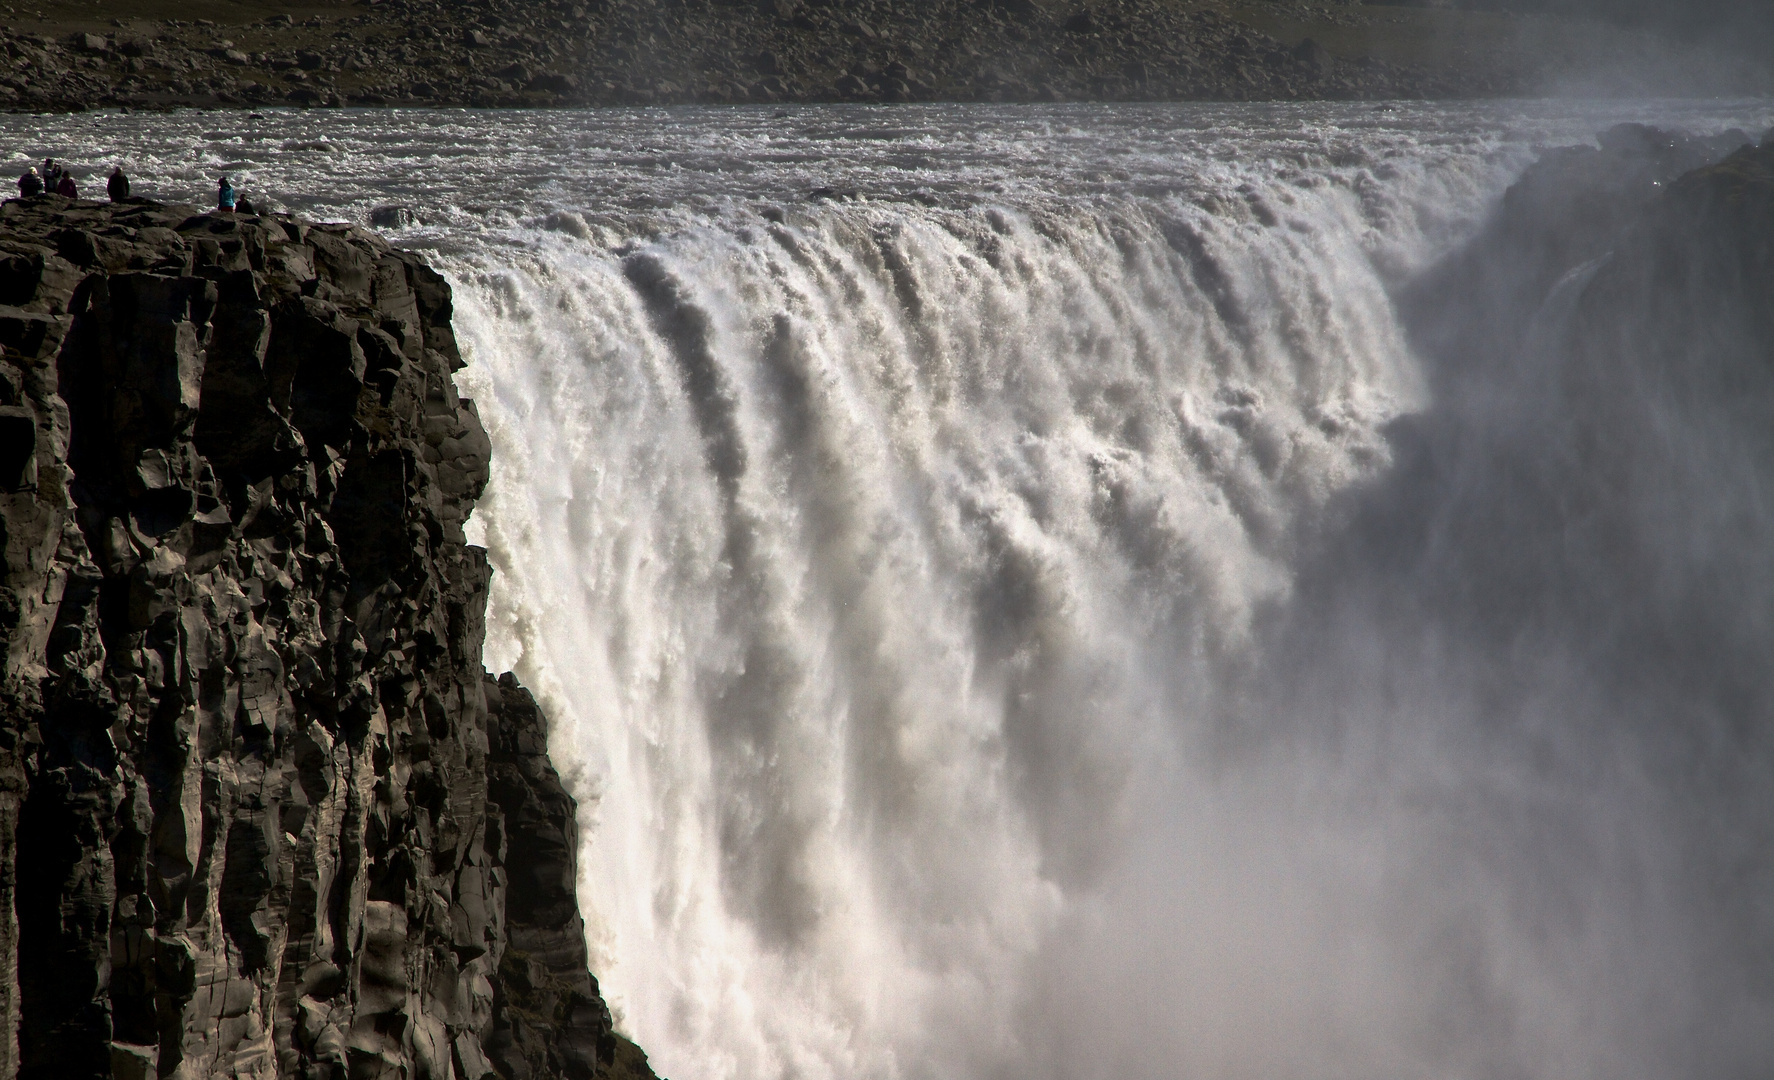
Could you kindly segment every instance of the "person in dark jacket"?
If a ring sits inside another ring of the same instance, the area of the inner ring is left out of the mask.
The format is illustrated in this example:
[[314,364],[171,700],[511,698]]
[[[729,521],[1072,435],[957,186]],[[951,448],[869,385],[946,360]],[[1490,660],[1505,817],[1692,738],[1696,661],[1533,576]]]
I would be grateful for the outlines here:
[[60,180],[62,170],[59,164],[52,158],[45,157],[42,168],[41,176],[45,191],[53,194]]
[[42,194],[44,187],[42,180],[36,168],[32,167],[18,179],[18,185],[21,197],[27,198]]
[[228,177],[222,176],[219,181],[217,209],[222,211],[233,212],[236,206],[236,193]]
[[63,171],[56,185],[55,194],[71,199],[77,198],[77,186],[70,172]]
[[116,202],[128,199],[130,190],[129,182],[120,165],[115,167],[107,182],[107,192],[111,201]]

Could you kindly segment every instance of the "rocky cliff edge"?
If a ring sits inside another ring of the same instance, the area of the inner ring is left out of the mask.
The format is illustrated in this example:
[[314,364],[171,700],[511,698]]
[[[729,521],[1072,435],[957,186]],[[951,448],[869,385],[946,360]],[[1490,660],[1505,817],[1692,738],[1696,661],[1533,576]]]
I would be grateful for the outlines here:
[[0,593],[0,1078],[282,1077],[459,1080],[652,1076],[641,1051],[617,1034],[590,971],[575,896],[575,808],[546,756],[546,720],[512,676],[491,680],[481,663],[489,564],[461,529],[487,479],[489,445],[472,402],[457,396],[449,285],[422,261],[357,228],[137,201],[105,204],[41,197],[0,207],[0,525],[6,575]]

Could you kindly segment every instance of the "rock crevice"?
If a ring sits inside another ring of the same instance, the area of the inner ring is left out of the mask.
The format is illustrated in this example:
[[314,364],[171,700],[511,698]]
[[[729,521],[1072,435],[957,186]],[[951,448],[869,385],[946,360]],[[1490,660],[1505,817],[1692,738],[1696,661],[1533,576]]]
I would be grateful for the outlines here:
[[468,1080],[651,1075],[641,1052],[617,1033],[590,971],[576,902],[574,806],[546,757],[546,721],[511,675],[493,681],[480,665],[489,565],[461,529],[487,478],[489,444],[472,402],[457,396],[449,285],[419,258],[352,226],[214,213],[144,201],[101,204],[42,197],[8,202],[0,213],[0,533],[7,575],[0,593],[4,718],[0,726],[0,1077],[390,1077]]

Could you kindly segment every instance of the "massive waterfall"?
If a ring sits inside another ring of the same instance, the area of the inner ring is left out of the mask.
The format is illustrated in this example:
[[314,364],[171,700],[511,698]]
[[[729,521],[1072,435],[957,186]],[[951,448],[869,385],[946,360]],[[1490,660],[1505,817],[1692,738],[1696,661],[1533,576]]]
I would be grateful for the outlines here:
[[[1438,483],[1408,490],[1395,451],[1421,415],[1459,424],[1465,402],[1436,402],[1397,298],[1497,196],[1497,161],[1477,156],[1443,166],[1202,173],[1190,196],[1030,199],[953,208],[878,201],[741,208],[617,237],[571,220],[518,264],[460,273],[459,318],[498,455],[482,534],[501,576],[494,600],[495,655],[543,690],[591,819],[583,882],[601,962],[627,1024],[672,1075],[704,1077],[1666,1077],[1767,1052],[1768,999],[1730,984],[1680,846],[1694,835],[1639,736],[1656,723],[1619,699],[1613,671],[1582,668],[1585,626],[1528,627],[1497,651],[1469,638],[1465,614],[1534,573],[1557,577],[1561,554],[1517,533],[1508,461],[1557,453],[1573,428],[1557,377],[1498,355],[1477,381],[1506,427],[1448,441]],[[1585,500],[1592,478],[1576,470],[1551,497]],[[1407,572],[1382,564],[1420,543]],[[1496,560],[1544,563],[1512,576]]]
[[[483,520],[500,580],[492,635],[507,662],[542,687],[569,757],[600,795],[585,884],[618,997],[680,1075],[883,1077],[1026,1069],[1035,996],[1107,974],[1068,961],[1047,972],[1059,944],[1103,932],[1118,948],[1227,948],[1209,939],[1312,918],[1310,900],[1278,895],[1241,915],[1226,889],[1304,889],[1305,868],[1273,846],[1307,844],[1296,812],[1255,820],[1206,772],[1218,676],[1252,659],[1255,621],[1263,606],[1286,602],[1301,536],[1329,501],[1389,460],[1380,426],[1421,401],[1385,292],[1349,219],[1359,210],[1350,191],[1251,194],[1221,216],[1109,205],[1087,213],[840,208],[740,218],[613,250],[569,245],[519,269],[465,278],[458,320],[499,455]],[[1092,926],[1128,916],[1107,901],[1116,889],[1206,889],[1172,908],[1176,927]],[[1260,1001],[1204,1003],[1228,1020]],[[1289,966],[1283,945],[1251,941],[1276,966]]]
[[[1607,261],[1584,262],[1525,309],[1492,302],[1517,268],[1455,272],[1509,185],[1544,145],[1586,140],[1612,120],[1641,117],[1701,131],[1767,127],[1768,106],[1568,105],[720,110],[576,114],[346,113],[228,133],[196,117],[102,120],[161,183],[192,182],[216,164],[305,211],[365,217],[376,202],[412,200],[454,284],[463,373],[495,444],[493,481],[470,529],[496,565],[487,659],[538,690],[583,817],[582,889],[595,967],[625,1029],[677,1080],[1664,1078],[1756,1076],[1774,1056],[1774,773],[1768,766],[1774,466],[1765,364],[1695,384],[1631,360],[1635,309],[1618,295],[1611,337],[1579,301]],[[60,157],[95,139],[69,118]]]

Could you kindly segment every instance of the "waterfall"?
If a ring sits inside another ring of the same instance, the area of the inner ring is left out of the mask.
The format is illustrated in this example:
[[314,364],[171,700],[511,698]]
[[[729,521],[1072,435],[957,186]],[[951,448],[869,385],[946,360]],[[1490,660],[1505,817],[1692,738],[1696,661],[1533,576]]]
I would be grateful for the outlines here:
[[[1571,145],[1628,118],[1686,131],[1765,130],[1774,117],[1760,100],[469,110],[0,114],[17,173],[41,156],[126,165],[140,195],[205,199],[222,171],[260,203],[366,223],[378,207],[406,206],[421,223],[389,235],[449,271],[471,394],[494,440],[493,482],[469,526],[494,563],[487,663],[537,689],[582,816],[581,892],[596,969],[623,1025],[676,1080],[1707,1079],[1764,1075],[1774,1055],[1773,729],[1774,463],[1764,296],[1730,315],[1730,280],[1630,282],[1611,249],[1587,253],[1540,288],[1507,258],[1455,274],[1537,147]],[[1581,198],[1545,224],[1592,219]]]
[[[1474,165],[1470,174],[1291,173],[1264,184],[1228,180],[1207,198],[1122,198],[959,208],[876,201],[728,207],[630,235],[559,216],[507,265],[462,259],[454,269],[465,373],[495,443],[494,478],[475,525],[496,566],[487,662],[513,668],[542,695],[585,822],[581,888],[597,967],[623,1024],[670,1076],[703,1078],[1665,1076],[1696,1036],[1702,941],[1678,875],[1687,826],[1667,814],[1641,745],[1564,735],[1619,712],[1580,662],[1582,629],[1567,619],[1542,636],[1476,644],[1451,617],[1447,589],[1486,592],[1483,537],[1447,540],[1461,558],[1388,564],[1412,528],[1387,514],[1406,491],[1419,518],[1501,498],[1491,462],[1551,452],[1566,433],[1558,377],[1527,364],[1494,389],[1541,394],[1521,416],[1441,398],[1395,299],[1401,286],[1473,229],[1498,194],[1499,178]],[[1540,315],[1536,341],[1560,340],[1574,283]],[[1724,1025],[1750,1046],[1763,1000]]]

